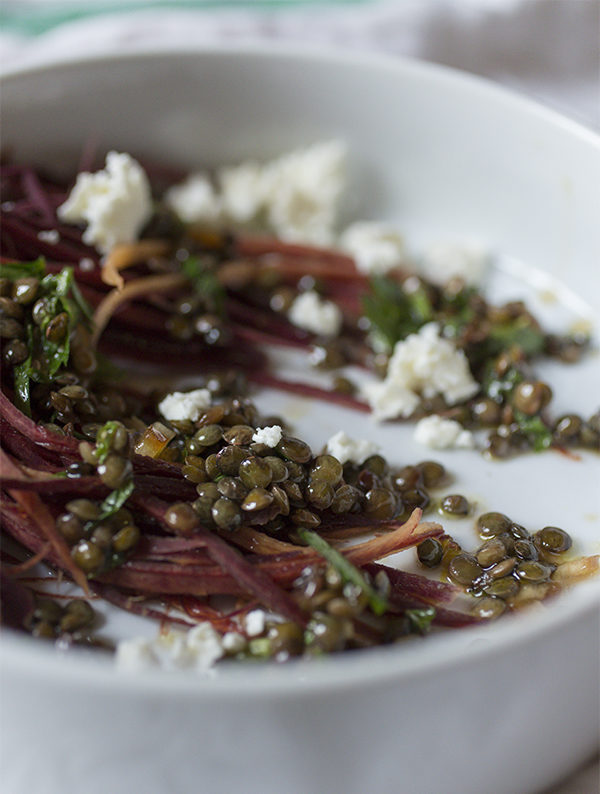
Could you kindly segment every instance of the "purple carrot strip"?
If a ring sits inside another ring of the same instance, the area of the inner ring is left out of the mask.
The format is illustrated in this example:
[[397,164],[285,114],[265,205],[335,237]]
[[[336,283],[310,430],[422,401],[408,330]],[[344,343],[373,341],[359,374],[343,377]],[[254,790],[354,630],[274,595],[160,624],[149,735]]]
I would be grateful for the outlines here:
[[10,575],[8,567],[3,565],[0,577],[0,623],[15,629],[22,629],[26,620],[34,610],[34,598],[32,592],[26,587],[19,583],[18,579]]
[[50,431],[38,425],[19,410],[10,400],[4,392],[0,391],[0,414],[13,425],[16,430],[38,444],[49,447],[58,452],[65,453],[77,453],[79,442],[75,439]]
[[82,257],[89,256],[89,249],[84,247],[62,241],[57,243],[48,243],[40,239],[35,231],[28,226],[25,222],[5,214],[3,221],[4,231],[12,236],[15,241],[20,240],[36,247],[39,256],[40,254],[62,260],[66,263],[73,264],[77,264]]
[[451,603],[460,591],[456,586],[446,583],[438,582],[417,574],[413,574],[378,563],[368,563],[363,566],[363,570],[374,576],[381,571],[386,574],[395,592],[406,597],[416,597],[432,604]]
[[99,582],[95,582],[90,585],[91,592],[108,602],[131,613],[163,622],[173,623],[190,628],[198,624],[184,620],[177,616],[173,616],[168,613],[147,606],[142,602],[135,599],[135,596],[123,593],[111,586]]
[[[199,526],[196,535],[206,541],[206,548],[208,553],[217,564],[226,572],[247,592],[255,596],[267,607],[302,625],[306,625],[306,617],[291,596],[283,590],[263,571],[252,564],[233,547],[228,544],[218,536]],[[160,521],[164,523],[165,510],[168,506],[156,499],[151,499],[146,502],[146,510]],[[166,528],[171,528],[165,524]]]
[[37,175],[34,170],[29,168],[24,172],[22,180],[23,190],[48,227],[52,227],[56,222],[56,215],[48,200],[46,193],[43,188]]
[[[484,620],[471,614],[448,609],[440,606],[435,606],[435,615],[433,619],[433,624],[450,628],[460,628],[474,625],[478,625]],[[428,601],[415,598],[405,598],[399,595],[392,593],[388,598],[388,602],[392,608],[391,612],[396,610],[404,612],[407,609],[421,609],[432,605]]]
[[369,406],[353,397],[348,395],[307,384],[284,380],[262,370],[249,370],[248,379],[255,384],[283,391],[340,405],[363,412],[371,412]]

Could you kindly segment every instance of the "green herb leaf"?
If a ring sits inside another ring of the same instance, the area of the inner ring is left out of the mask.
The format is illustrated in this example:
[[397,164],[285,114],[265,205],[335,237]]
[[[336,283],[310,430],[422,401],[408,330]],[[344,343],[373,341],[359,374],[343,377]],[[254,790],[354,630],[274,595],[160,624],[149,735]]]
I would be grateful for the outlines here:
[[413,630],[423,635],[429,631],[436,612],[435,608],[431,607],[427,607],[422,609],[409,609],[405,610],[405,614],[409,621]]
[[545,341],[545,335],[529,317],[521,316],[513,322],[493,325],[490,330],[488,339],[491,344],[490,352],[499,353],[512,347],[519,347],[528,356],[537,355],[544,351]]
[[101,521],[113,515],[123,506],[134,490],[134,484],[132,479],[130,481],[120,488],[121,489],[114,490],[106,497],[100,506],[101,512],[100,516],[98,520]]
[[551,429],[545,424],[539,415],[533,416],[528,416],[519,411],[514,410],[514,419],[518,426],[520,431],[526,436],[534,451],[538,452],[547,449],[552,445],[553,437]]
[[487,396],[500,403],[511,394],[514,389],[524,378],[523,374],[515,367],[510,367],[503,376],[498,376],[494,369],[495,362],[491,361],[487,366],[487,370],[483,378],[483,389]]
[[[39,325],[30,320],[26,324],[28,358],[14,369],[14,381],[17,405],[25,414],[30,415],[30,381],[46,383],[52,380],[63,366],[67,366],[70,355],[70,339],[71,333],[83,316],[90,317],[91,312],[75,283],[73,267],[65,267],[58,274],[45,274],[45,262],[43,257],[28,263],[7,263],[0,266],[2,276],[13,279],[32,276],[40,279],[39,295],[44,300],[44,317]],[[58,339],[49,329],[56,316],[65,312],[67,320],[62,337]]]
[[119,422],[111,420],[105,423],[97,432],[95,449],[98,463],[101,464],[105,462],[111,450],[112,439],[120,424]]
[[338,551],[329,545],[326,540],[315,532],[301,527],[298,531],[298,536],[309,545],[337,570],[344,580],[358,586],[368,597],[370,607],[374,614],[381,615],[385,613],[388,607],[387,600],[368,583],[361,571],[348,560]]
[[190,257],[182,263],[182,270],[184,274],[192,283],[196,292],[201,295],[206,305],[208,310],[222,317],[224,313],[225,300],[226,292],[224,287],[218,279],[214,267],[214,262],[210,259],[204,259],[200,257]]
[[373,277],[370,282],[370,293],[363,297],[363,308],[365,316],[369,319],[372,328],[377,337],[391,350],[398,341],[419,330],[422,325],[434,319],[434,310],[426,289],[422,286],[411,292],[406,292],[400,283],[385,277]]
[[40,257],[32,262],[8,262],[0,264],[0,277],[8,279],[12,281],[20,278],[31,277],[41,278],[45,272],[45,259]]
[[30,387],[31,354],[26,360],[14,368],[14,376],[15,402],[18,408],[29,417],[31,416],[30,395]]

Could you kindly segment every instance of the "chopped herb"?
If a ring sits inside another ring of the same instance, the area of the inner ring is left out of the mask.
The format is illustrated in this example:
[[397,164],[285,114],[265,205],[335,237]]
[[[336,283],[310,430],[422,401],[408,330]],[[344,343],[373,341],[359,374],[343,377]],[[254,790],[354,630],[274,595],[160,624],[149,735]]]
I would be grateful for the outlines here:
[[499,353],[514,347],[518,347],[528,356],[533,356],[543,352],[545,344],[545,335],[528,315],[520,315],[514,322],[492,325],[489,332],[488,343],[490,354]]
[[134,490],[134,485],[133,480],[131,480],[120,488],[111,492],[104,500],[100,506],[101,512],[99,519],[100,521],[110,517],[116,513],[125,503]]
[[418,331],[420,327],[434,318],[434,310],[426,290],[422,285],[410,292],[405,291],[400,283],[384,277],[373,277],[370,282],[371,293],[363,297],[363,308],[365,315],[369,320],[373,331],[381,340],[391,350],[397,342],[405,338],[410,334]]
[[65,267],[58,274],[45,274],[45,260],[40,258],[31,262],[21,263],[6,263],[0,266],[0,276],[13,280],[26,277],[40,278],[39,295],[38,300],[42,299],[44,309],[41,321],[29,320],[25,325],[29,354],[26,360],[14,368],[14,380],[17,406],[28,415],[31,415],[30,404],[30,381],[45,383],[51,382],[61,368],[67,365],[70,354],[70,339],[71,333],[82,317],[91,318],[91,312],[75,283],[73,267]]
[[510,367],[503,376],[497,375],[495,371],[495,362],[491,362],[488,366],[482,382],[483,389],[487,396],[500,403],[511,394],[514,389],[524,378],[523,374],[515,367]]
[[45,261],[44,257],[40,257],[32,262],[7,262],[0,264],[0,278],[5,278],[11,281],[22,278],[30,277],[41,278],[45,272]]
[[116,431],[121,425],[121,423],[117,421],[108,421],[100,428],[97,434],[95,450],[98,463],[101,464],[105,462],[111,450],[112,440]]
[[519,411],[514,410],[514,419],[520,431],[527,439],[534,451],[538,452],[547,449],[552,445],[553,437],[552,431],[544,422],[539,415],[532,416],[528,416]]
[[345,581],[353,584],[360,588],[368,597],[371,609],[375,615],[383,615],[388,607],[387,600],[371,586],[359,569],[348,560],[338,551],[332,547],[319,535],[313,531],[301,528],[297,531],[300,538],[313,548],[328,562],[335,568]]
[[251,656],[257,658],[268,658],[271,654],[271,641],[265,637],[250,639],[248,649]]
[[432,622],[437,611],[432,607],[428,607],[421,609],[406,609],[405,614],[414,630],[422,635],[426,634],[430,630]]
[[202,297],[208,310],[220,316],[224,316],[225,306],[225,288],[218,279],[214,267],[213,260],[199,257],[190,257],[182,263],[182,270],[184,274],[192,283],[196,292]]

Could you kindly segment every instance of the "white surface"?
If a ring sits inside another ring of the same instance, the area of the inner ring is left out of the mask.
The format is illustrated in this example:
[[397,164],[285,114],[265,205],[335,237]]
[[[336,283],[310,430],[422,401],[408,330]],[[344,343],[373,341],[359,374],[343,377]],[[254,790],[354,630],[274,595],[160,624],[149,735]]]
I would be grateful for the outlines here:
[[[551,606],[475,632],[460,632],[370,653],[300,665],[230,669],[208,681],[151,672],[118,676],[109,660],[75,656],[60,658],[39,642],[3,638],[3,747],[4,787],[13,794],[76,792],[84,779],[88,793],[186,791],[199,782],[212,792],[318,794],[322,791],[397,793],[400,780],[406,791],[486,792],[494,779],[494,794],[521,794],[542,789],[592,755],[598,745],[598,581],[576,588]],[[354,158],[354,177],[369,216],[397,223],[415,243],[474,231],[503,256],[489,281],[495,295],[523,294],[559,326],[598,313],[600,155],[597,139],[574,125],[475,80],[408,63],[234,52],[195,55],[179,51],[176,55],[64,66],[7,78],[2,91],[4,135],[22,157],[74,164],[86,136],[93,133],[100,144],[193,166],[252,156],[265,157],[325,136],[345,137]],[[571,530],[578,540],[576,551],[598,549],[598,459],[585,453],[579,463],[553,454],[493,464],[466,450],[435,453],[455,474],[454,487],[475,503],[476,510],[505,509],[532,530],[553,522]],[[350,411],[328,405],[312,411],[307,402],[267,394],[258,399],[260,409],[284,411],[316,450],[340,426],[371,437],[397,465],[422,458],[407,425],[371,425]],[[595,411],[600,390],[597,358],[579,367],[549,367],[558,399],[583,412]],[[471,526],[456,523],[456,533],[475,543]],[[557,303],[550,307],[539,295],[553,285]]]

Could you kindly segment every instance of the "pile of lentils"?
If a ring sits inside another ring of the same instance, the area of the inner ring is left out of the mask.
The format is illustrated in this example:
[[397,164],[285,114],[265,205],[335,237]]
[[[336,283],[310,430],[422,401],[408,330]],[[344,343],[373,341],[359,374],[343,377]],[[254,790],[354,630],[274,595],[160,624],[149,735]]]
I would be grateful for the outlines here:
[[477,519],[477,530],[485,542],[473,553],[465,552],[455,540],[448,536],[423,541],[417,548],[418,560],[427,568],[441,568],[451,581],[460,586],[469,594],[478,598],[472,608],[473,613],[482,618],[494,618],[499,616],[507,609],[513,609],[531,602],[544,599],[558,589],[551,580],[552,574],[563,560],[562,555],[572,547],[571,535],[558,527],[548,526],[532,534],[523,526],[514,522],[507,515],[497,512],[487,512]]
[[[315,456],[307,443],[284,432],[275,448],[251,440],[258,426],[285,424],[281,417],[261,417],[250,399],[238,396],[211,405],[196,422],[154,422],[142,431],[117,420],[97,428],[94,442],[82,441],[79,446],[82,462],[68,467],[67,474],[71,478],[97,473],[105,486],[117,492],[126,487],[133,477],[132,457],[149,436],[161,437],[164,445],[159,458],[182,464],[182,476],[196,489],[195,500],[174,502],[164,516],[174,532],[185,535],[200,520],[204,526],[231,533],[243,525],[260,527],[263,532],[299,544],[296,527],[314,529],[348,514],[361,514],[368,532],[369,521],[406,520],[416,507],[426,510],[431,502],[429,489],[437,487],[447,479],[445,468],[434,460],[393,470],[382,455],[372,455],[361,464],[342,464],[329,453]],[[71,547],[74,561],[89,575],[96,575],[121,563],[133,551],[141,535],[131,511],[124,505],[104,519],[102,503],[88,498],[69,501],[55,522],[58,530]],[[454,495],[445,499],[443,509],[449,514],[465,514],[470,509],[464,497]]]

